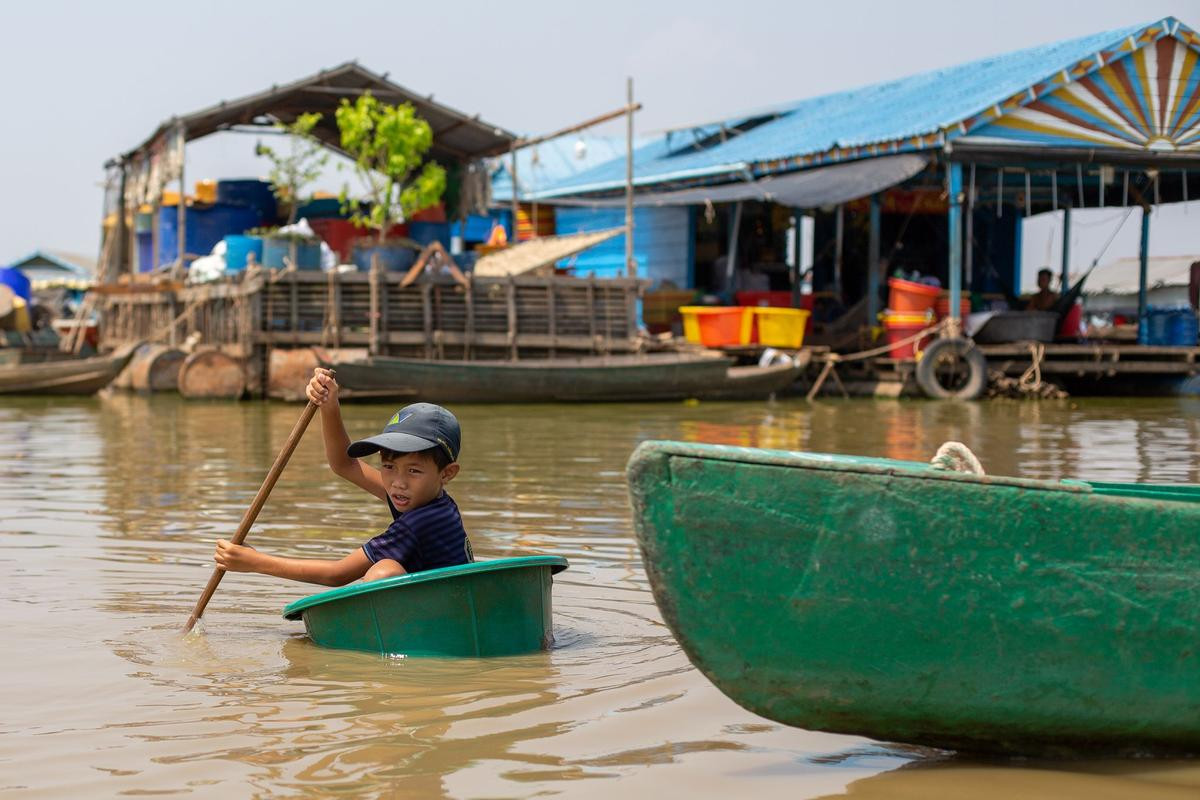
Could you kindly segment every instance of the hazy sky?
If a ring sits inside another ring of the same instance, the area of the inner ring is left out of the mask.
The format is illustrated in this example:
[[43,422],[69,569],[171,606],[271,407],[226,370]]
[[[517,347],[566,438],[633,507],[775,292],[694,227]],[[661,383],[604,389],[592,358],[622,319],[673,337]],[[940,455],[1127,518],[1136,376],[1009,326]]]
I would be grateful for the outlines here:
[[[139,143],[164,119],[354,59],[404,85],[520,133],[545,132],[621,105],[625,77],[632,74],[644,109],[637,122],[641,132],[720,118],[748,109],[883,80],[1036,44],[1175,15],[1193,27],[1200,26],[1200,0],[1062,0],[821,2],[737,0],[733,2],[637,2],[415,3],[360,0],[354,4],[209,0],[202,3],[132,2],[68,3],[44,0],[7,6],[0,60],[6,113],[0,136],[0,265],[40,246],[94,254],[98,247],[103,161]],[[251,155],[254,137],[227,135],[189,147],[188,178],[242,176],[266,171]],[[1153,236],[1157,253],[1200,252],[1191,230],[1200,219],[1200,209],[1158,214]],[[1025,231],[1026,258],[1041,262],[1052,225],[1042,220]],[[1088,235],[1081,225],[1078,259],[1091,261]],[[1113,255],[1127,255],[1124,238],[1113,245]]]

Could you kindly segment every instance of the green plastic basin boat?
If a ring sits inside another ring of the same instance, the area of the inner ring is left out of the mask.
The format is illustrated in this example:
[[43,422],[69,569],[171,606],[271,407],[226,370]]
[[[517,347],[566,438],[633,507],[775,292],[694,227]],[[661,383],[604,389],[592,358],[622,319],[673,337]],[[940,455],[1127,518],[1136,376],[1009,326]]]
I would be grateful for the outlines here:
[[318,646],[408,656],[477,657],[514,655],[546,649],[552,644],[551,605],[552,575],[568,568],[566,559],[555,556],[530,556],[499,559],[414,573],[366,583],[358,583],[305,597],[290,604],[282,611],[285,619],[303,619],[310,637]]
[[1197,487],[1034,480],[947,472],[914,462],[653,441],[639,446],[628,466],[635,527],[656,603],[690,660],[727,696],[758,715],[797,727],[954,749],[1040,756],[1200,753],[1200,491]]

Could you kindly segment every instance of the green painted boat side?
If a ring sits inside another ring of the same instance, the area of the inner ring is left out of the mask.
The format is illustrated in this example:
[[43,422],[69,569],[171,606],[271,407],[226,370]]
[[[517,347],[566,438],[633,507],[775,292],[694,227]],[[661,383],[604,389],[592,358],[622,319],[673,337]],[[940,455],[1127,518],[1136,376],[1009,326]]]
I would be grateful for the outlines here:
[[1200,510],[1194,490],[1140,492],[1136,485],[1057,482],[942,472],[924,464],[668,442],[647,442],[633,454],[628,469],[635,528],[656,602],[691,661],[730,698],[757,714],[792,726],[951,749],[1032,755],[1200,753]]
[[732,367],[732,359],[705,355],[670,353],[513,361],[443,361],[375,356],[367,359],[341,362],[321,362],[336,369],[339,383],[350,397],[390,397],[448,403],[618,402],[695,398],[717,400],[762,399],[786,389],[800,377],[803,366]]
[[353,584],[299,599],[283,609],[285,619],[303,619],[309,636],[318,646],[408,656],[483,657],[521,654],[548,648],[552,641],[551,612],[552,575],[566,569],[569,563],[563,557],[538,555],[486,561],[413,573],[377,581]]

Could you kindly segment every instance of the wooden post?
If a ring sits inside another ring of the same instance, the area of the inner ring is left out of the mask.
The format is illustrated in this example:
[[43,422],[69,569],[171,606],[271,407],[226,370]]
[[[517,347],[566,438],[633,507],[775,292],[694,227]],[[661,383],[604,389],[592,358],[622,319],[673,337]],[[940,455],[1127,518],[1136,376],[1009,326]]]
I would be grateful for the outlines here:
[[546,280],[548,323],[548,333],[551,342],[549,352],[550,357],[554,358],[556,354],[557,332],[556,309],[556,302],[554,288],[554,277],[549,275]]
[[185,260],[186,252],[186,185],[185,180],[186,130],[181,123],[178,128],[179,172],[179,186],[180,186],[177,210],[177,224],[178,228],[177,235],[179,267],[179,275],[184,274],[186,264]]
[[838,204],[836,208],[835,227],[835,242],[833,288],[836,297],[839,303],[842,299],[844,246],[844,204]]
[[1071,205],[1064,206],[1063,227],[1063,238],[1061,252],[1060,283],[1060,294],[1065,296],[1069,289],[1070,285],[1069,269],[1070,257],[1071,215]]
[[867,325],[873,325],[877,323],[880,301],[879,294],[880,282],[881,196],[877,192],[869,197],[869,227],[867,277]]
[[596,313],[595,290],[596,279],[594,274],[589,277],[586,289],[587,293],[587,302],[589,333],[592,343],[592,348],[595,353],[599,351],[596,329]]
[[374,252],[372,256],[369,274],[369,302],[368,351],[370,355],[379,355],[380,293],[379,288],[379,276],[378,253]]
[[965,223],[966,227],[964,261],[964,286],[969,293],[973,285],[973,257],[974,249],[973,224],[975,193],[976,165],[972,162],[969,173],[969,182],[966,195],[966,216]]
[[464,345],[463,360],[471,360],[473,353],[473,348],[475,337],[475,322],[473,289],[474,279],[474,272],[467,274],[467,283],[464,289],[465,315]]
[[511,225],[512,232],[511,239],[511,244],[518,243],[519,211],[518,172],[517,159],[517,149],[515,144],[510,148],[511,164],[511,176],[512,184],[511,207],[512,220]]
[[1139,324],[1139,333],[1144,322],[1147,309],[1148,265],[1149,236],[1151,207],[1148,202],[1144,202],[1142,208],[1141,232],[1139,250],[1138,316]]
[[426,359],[432,359],[433,337],[433,330],[432,307],[431,297],[432,287],[430,283],[426,282],[421,285],[424,339],[424,351]]
[[519,354],[517,342],[517,328],[518,324],[515,291],[515,281],[513,276],[509,274],[507,286],[507,311],[508,341],[511,360],[517,360]]
[[962,165],[952,161],[949,165],[948,186],[949,203],[948,218],[948,244],[949,256],[948,265],[950,317],[961,325],[962,232]]
[[743,207],[743,201],[737,200],[733,211],[725,278],[725,290],[732,296],[734,290],[738,243]]
[[294,270],[289,270],[290,303],[289,316],[289,325],[293,338],[293,344],[298,346],[299,319],[298,296],[298,273]]
[[633,116],[634,112],[633,99],[633,77],[627,77],[627,86],[626,143],[627,147],[626,169],[625,210],[625,258],[626,274],[630,277],[637,277],[637,267],[634,257],[633,235],[634,231],[633,204]]

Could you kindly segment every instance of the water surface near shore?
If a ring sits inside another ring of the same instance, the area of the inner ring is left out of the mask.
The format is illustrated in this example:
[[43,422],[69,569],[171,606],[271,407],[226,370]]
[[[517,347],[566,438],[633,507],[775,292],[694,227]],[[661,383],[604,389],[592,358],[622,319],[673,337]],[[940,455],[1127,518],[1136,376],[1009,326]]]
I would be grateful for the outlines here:
[[[286,603],[316,589],[262,576],[227,575],[196,635],[181,638],[179,629],[210,573],[212,540],[232,533],[301,407],[266,403],[189,403],[172,396],[115,396],[90,399],[4,399],[0,406],[0,624],[0,792],[6,797],[154,796],[355,797],[709,796],[810,797],[1196,797],[1200,790],[1200,762],[987,763],[858,738],[795,730],[756,717],[727,700],[688,663],[655,609],[632,533],[624,477],[625,460],[638,441],[660,438],[925,460],[946,439],[967,442],[992,473],[1039,477],[1200,483],[1200,403],[1184,400],[1090,400],[958,404],[888,401],[470,407],[456,408],[464,429],[463,474],[452,484],[479,559],[548,551],[572,561],[554,585],[556,647],[549,653],[495,660],[394,659],[316,648],[279,612]],[[247,540],[266,551],[295,556],[341,557],[387,524],[383,505],[328,472],[315,421]],[[374,434],[394,409],[375,404],[344,407],[352,436]]]

